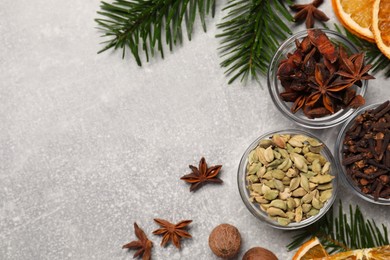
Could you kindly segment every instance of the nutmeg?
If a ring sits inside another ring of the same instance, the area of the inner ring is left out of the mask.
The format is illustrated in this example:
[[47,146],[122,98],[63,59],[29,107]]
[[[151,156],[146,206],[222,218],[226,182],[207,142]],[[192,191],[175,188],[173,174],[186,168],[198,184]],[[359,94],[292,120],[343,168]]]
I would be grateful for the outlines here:
[[270,250],[260,247],[253,247],[246,252],[243,257],[242,260],[278,260],[278,259],[273,252],[269,251]]
[[241,237],[239,232],[237,228],[229,224],[221,224],[213,229],[209,237],[209,246],[213,253],[219,257],[227,259],[234,257],[238,254],[241,244]]

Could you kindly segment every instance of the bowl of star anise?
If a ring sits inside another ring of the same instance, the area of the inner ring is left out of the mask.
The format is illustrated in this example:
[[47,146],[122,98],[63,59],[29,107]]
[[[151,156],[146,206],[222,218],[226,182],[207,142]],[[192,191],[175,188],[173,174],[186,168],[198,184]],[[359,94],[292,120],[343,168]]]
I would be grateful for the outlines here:
[[367,73],[373,66],[364,64],[364,53],[360,53],[357,47],[345,37],[337,32],[323,29],[308,29],[292,36],[283,43],[272,58],[268,72],[268,86],[271,97],[277,107],[283,115],[298,124],[307,128],[318,129],[333,127],[345,121],[361,106],[365,104],[364,96],[367,90],[368,80],[375,78]]

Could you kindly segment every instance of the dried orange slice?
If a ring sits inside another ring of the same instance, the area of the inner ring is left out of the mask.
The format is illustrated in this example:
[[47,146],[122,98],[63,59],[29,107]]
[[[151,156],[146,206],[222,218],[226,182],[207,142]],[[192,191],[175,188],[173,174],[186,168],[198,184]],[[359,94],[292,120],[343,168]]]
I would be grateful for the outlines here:
[[359,260],[385,260],[390,259],[390,245],[379,247],[376,248],[362,249],[345,252],[338,253],[324,258],[322,259],[331,260],[344,260],[348,259]]
[[372,27],[377,45],[384,55],[385,55],[390,59],[390,0],[375,0],[373,7],[373,20]]
[[328,255],[324,248],[316,236],[305,243],[301,246],[293,257],[292,260],[306,260],[320,258],[318,259],[324,258],[325,260]]
[[338,18],[345,28],[346,28],[352,33],[359,37],[367,40],[373,42],[375,41],[373,33],[371,30],[372,20],[372,16],[373,4],[375,0],[332,0],[332,5],[335,13]]

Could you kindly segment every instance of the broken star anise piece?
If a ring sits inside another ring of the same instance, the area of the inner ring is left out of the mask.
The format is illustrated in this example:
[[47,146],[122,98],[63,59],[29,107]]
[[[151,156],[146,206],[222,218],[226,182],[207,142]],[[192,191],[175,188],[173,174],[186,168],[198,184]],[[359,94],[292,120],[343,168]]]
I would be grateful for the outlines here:
[[306,28],[313,28],[314,24],[314,19],[316,19],[322,21],[328,21],[329,19],[326,15],[326,14],[319,10],[317,7],[323,3],[323,0],[314,0],[312,3],[308,4],[298,4],[292,5],[289,7],[293,10],[298,12],[296,14],[293,19],[297,22],[305,19],[306,21]]
[[153,245],[152,243],[147,237],[142,229],[135,223],[134,222],[134,227],[135,233],[137,237],[139,240],[131,242],[122,246],[123,249],[138,249],[138,251],[134,254],[134,258],[135,258],[141,255],[143,260],[150,260],[151,258],[151,250]]
[[331,63],[335,63],[338,58],[339,55],[335,45],[334,45],[328,37],[322,30],[318,29],[307,30],[309,41],[317,48],[321,55],[322,55]]
[[181,180],[185,180],[184,181],[191,184],[190,189],[190,191],[195,191],[205,184],[208,183],[222,183],[223,181],[217,177],[222,167],[222,165],[218,165],[208,168],[204,157],[202,157],[199,163],[199,169],[192,165],[189,165],[189,167],[192,171],[192,173],[185,175],[181,177]]
[[166,246],[166,245],[170,240],[179,250],[181,247],[181,241],[179,241],[183,238],[191,238],[192,236],[185,230],[184,229],[193,221],[191,220],[187,220],[181,221],[177,224],[173,224],[165,220],[161,219],[155,219],[153,220],[161,226],[162,227],[152,232],[154,233],[152,234],[159,235],[163,235],[161,246]]
[[295,113],[304,106],[307,98],[308,97],[304,95],[300,95],[294,102],[291,108],[292,113]]

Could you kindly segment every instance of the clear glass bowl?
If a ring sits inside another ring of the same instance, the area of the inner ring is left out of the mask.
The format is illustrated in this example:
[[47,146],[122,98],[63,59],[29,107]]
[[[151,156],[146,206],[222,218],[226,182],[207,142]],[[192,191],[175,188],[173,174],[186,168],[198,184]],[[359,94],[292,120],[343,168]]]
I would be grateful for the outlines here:
[[367,201],[375,204],[386,205],[390,205],[390,199],[379,198],[378,200],[374,200],[374,196],[363,193],[356,183],[352,179],[347,173],[345,167],[342,163],[343,153],[342,155],[343,147],[343,141],[345,137],[346,133],[354,123],[356,117],[361,114],[368,110],[374,109],[378,106],[384,102],[379,102],[381,103],[377,103],[364,106],[357,110],[356,114],[352,117],[344,124],[339,133],[336,141],[335,148],[335,157],[339,172],[341,177],[341,181],[348,187],[359,197]]
[[[295,34],[282,43],[274,55],[271,61],[268,72],[268,86],[269,92],[274,103],[280,112],[286,117],[299,125],[309,128],[316,129],[330,128],[339,124],[347,120],[356,110],[351,108],[346,109],[342,109],[335,113],[334,114],[318,118],[310,119],[304,115],[302,111],[300,110],[294,114],[290,109],[293,103],[291,102],[286,102],[281,99],[280,94],[284,89],[277,76],[278,67],[280,62],[281,61],[286,58],[288,53],[292,53],[296,50],[295,42],[296,38],[300,41],[308,35],[306,30]],[[356,46],[345,37],[334,31],[323,29],[322,30],[332,42],[341,44],[351,53],[358,53],[359,51]],[[367,80],[362,81],[362,87],[352,86],[356,91],[356,95],[360,95],[364,97],[367,89]]]
[[[287,230],[294,230],[302,228],[312,224],[321,218],[331,207],[336,197],[338,189],[338,184],[337,167],[331,152],[328,148],[319,138],[308,132],[296,129],[288,129],[285,130],[270,132],[260,136],[253,142],[249,146],[244,153],[240,161],[237,178],[238,178],[238,186],[239,192],[244,203],[247,208],[255,217],[273,227],[278,229]],[[331,163],[330,174],[336,177],[332,181],[333,189],[331,198],[325,202],[323,207],[317,215],[308,218],[298,223],[294,221],[286,226],[281,225],[276,221],[270,218],[265,211],[262,210],[257,204],[250,202],[249,197],[250,199],[249,191],[247,187],[248,183],[246,179],[247,172],[248,156],[251,151],[258,145],[260,140],[269,138],[275,134],[290,134],[294,135],[298,134],[302,134],[316,139],[320,142],[324,144],[321,154]]]

